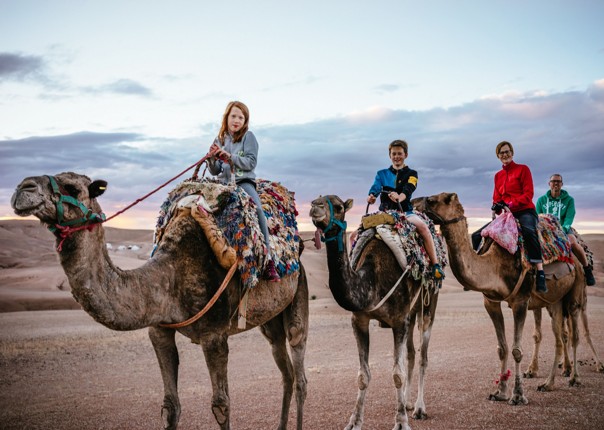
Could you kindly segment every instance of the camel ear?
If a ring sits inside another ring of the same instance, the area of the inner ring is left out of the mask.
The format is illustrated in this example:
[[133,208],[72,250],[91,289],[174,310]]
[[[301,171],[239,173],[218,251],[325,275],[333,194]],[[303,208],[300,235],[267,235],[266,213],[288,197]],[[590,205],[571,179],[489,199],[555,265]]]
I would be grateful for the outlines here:
[[88,188],[90,198],[95,198],[101,195],[105,192],[106,189],[108,184],[106,181],[102,180],[96,180],[90,184]]
[[344,204],[345,212],[346,212],[352,208],[353,204],[353,199],[348,199]]

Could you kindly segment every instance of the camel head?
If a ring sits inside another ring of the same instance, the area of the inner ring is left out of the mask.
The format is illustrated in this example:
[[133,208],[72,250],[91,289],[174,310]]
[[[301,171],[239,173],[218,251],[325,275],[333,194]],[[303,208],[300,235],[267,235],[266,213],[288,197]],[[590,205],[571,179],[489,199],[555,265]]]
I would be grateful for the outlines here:
[[90,221],[100,221],[103,216],[101,209],[95,198],[104,193],[108,182],[100,180],[92,181],[86,176],[68,172],[52,176],[41,176],[25,178],[17,187],[11,199],[11,205],[16,215],[25,217],[31,215],[35,216],[43,223],[49,226],[67,226],[80,225]]
[[352,208],[353,200],[349,199],[344,202],[338,196],[332,195],[322,196],[312,201],[311,205],[310,216],[314,225],[323,232],[322,241],[327,242],[333,240],[337,240],[341,252],[342,249],[342,237],[346,230],[347,225],[344,219],[347,211]]
[[456,193],[442,193],[432,196],[413,199],[412,202],[414,209],[423,212],[437,225],[445,225],[457,222],[465,218],[463,206],[461,204]]
[[352,208],[353,200],[349,199],[344,202],[338,196],[332,195],[322,196],[312,201],[311,206],[310,215],[313,223],[316,227],[324,231],[329,230],[328,226],[335,224],[337,225],[344,224],[345,212]]

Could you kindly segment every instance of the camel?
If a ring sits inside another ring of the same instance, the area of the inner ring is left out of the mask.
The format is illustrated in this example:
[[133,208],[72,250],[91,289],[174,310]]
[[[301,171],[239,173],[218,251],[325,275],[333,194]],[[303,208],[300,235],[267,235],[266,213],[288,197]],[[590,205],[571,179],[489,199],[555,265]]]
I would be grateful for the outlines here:
[[[366,246],[359,259],[356,272],[351,268],[345,239],[345,214],[352,206],[353,200],[343,201],[334,194],[317,198],[311,204],[310,215],[315,226],[323,231],[329,272],[329,287],[338,305],[352,313],[351,322],[358,349],[360,365],[358,376],[358,393],[355,407],[345,430],[360,430],[363,424],[365,399],[371,376],[368,362],[369,352],[369,324],[372,319],[378,320],[382,326],[391,327],[394,339],[394,359],[393,376],[397,400],[394,430],[408,430],[407,403],[415,361],[415,350],[412,331],[418,311],[419,316],[421,355],[419,373],[419,385],[417,398],[412,416],[417,419],[427,419],[426,407],[424,400],[424,380],[428,362],[428,347],[438,299],[438,293],[429,294],[429,303],[419,311],[420,304],[416,302],[412,310],[412,301],[422,290],[420,283],[409,276],[378,309],[373,310],[395,284],[403,272],[392,252],[381,240],[373,239]],[[406,359],[406,372],[402,371]]]
[[[534,309],[534,319],[535,323],[533,335],[534,344],[532,358],[528,369],[524,374],[524,378],[532,378],[536,377],[539,369],[538,362],[540,348],[540,344],[542,339],[541,323],[542,319],[542,309]],[[600,359],[591,338],[588,322],[587,311],[587,296],[585,291],[582,305],[580,312],[584,336],[586,341],[592,352],[597,373],[604,373],[604,365]],[[563,341],[562,354],[563,358],[558,365],[562,370],[562,375],[566,377],[570,376],[572,369],[572,365],[568,351],[568,334],[570,330],[570,322],[568,318],[565,318],[565,328],[563,332]]]
[[[164,387],[164,397],[161,412],[163,428],[172,430],[177,428],[181,411],[177,388],[179,357],[174,337],[177,331],[202,347],[212,385],[211,409],[221,430],[230,430],[230,404],[227,373],[228,337],[258,326],[271,345],[273,357],[282,375],[283,397],[278,429],[286,429],[292,396],[295,388],[297,408],[297,430],[302,429],[306,384],[304,361],[308,324],[308,292],[306,275],[303,268],[277,282],[262,281],[250,291],[247,324],[242,329],[231,323],[241,297],[237,274],[228,284],[224,292],[206,314],[194,323],[177,329],[164,325],[183,321],[204,307],[213,297],[227,273],[220,265],[199,225],[190,215],[180,212],[166,228],[162,241],[152,257],[142,267],[132,270],[122,270],[113,264],[107,252],[102,224],[86,222],[86,217],[74,225],[88,225],[87,229],[76,231],[61,243],[60,262],[68,278],[74,298],[96,321],[113,330],[136,330],[146,327],[158,360]],[[81,211],[101,215],[101,208],[96,198],[104,192],[106,181],[92,181],[84,175],[67,172],[53,176],[27,177],[19,184],[11,200],[14,211],[19,216],[33,215],[46,225],[73,223],[82,217]],[[60,192],[53,192],[51,177],[55,180]]]
[[[484,305],[493,323],[498,341],[498,353],[501,364],[501,371],[496,391],[489,396],[489,400],[506,401],[511,405],[528,404],[524,393],[520,368],[523,355],[521,344],[523,329],[528,310],[546,308],[551,316],[556,345],[554,363],[545,382],[537,388],[540,392],[553,390],[557,364],[559,360],[563,341],[562,337],[564,314],[568,315],[574,359],[569,385],[580,385],[577,369],[576,354],[578,339],[578,315],[584,303],[585,278],[582,271],[576,270],[559,279],[548,280],[548,292],[544,294],[535,292],[535,277],[533,272],[527,272],[516,257],[494,243],[482,256],[475,253],[470,242],[467,223],[462,205],[456,193],[442,193],[432,196],[413,200],[415,209],[424,211],[440,228],[447,243],[452,272],[458,281],[467,289],[481,292],[484,297]],[[501,302],[507,302],[512,311],[514,323],[514,337],[512,347],[512,354],[515,364],[513,395],[508,395],[508,380],[511,375],[506,369],[509,352],[505,334],[504,319],[501,308]],[[579,263],[575,259],[575,268]]]

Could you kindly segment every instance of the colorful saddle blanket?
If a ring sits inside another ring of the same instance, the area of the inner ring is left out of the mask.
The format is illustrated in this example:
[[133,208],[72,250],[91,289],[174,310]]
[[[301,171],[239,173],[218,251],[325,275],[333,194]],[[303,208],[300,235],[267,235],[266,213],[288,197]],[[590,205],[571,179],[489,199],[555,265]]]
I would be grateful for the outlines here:
[[[255,202],[239,187],[227,186],[210,179],[205,178],[200,180],[186,180],[175,187],[160,208],[154,238],[154,245],[159,245],[163,232],[176,212],[177,205],[181,199],[195,195],[202,195],[207,204],[204,208],[213,214],[228,243],[236,251],[238,268],[243,286],[247,288],[253,287],[257,284],[263,268],[267,251],[259,225]],[[257,180],[257,190],[261,200],[270,236],[271,253],[278,273],[282,277],[298,271],[300,266],[299,255],[299,238],[296,219],[297,211],[295,207],[294,194],[278,183],[264,180]]]
[[[564,262],[572,264],[571,246],[569,238],[564,232],[558,220],[555,216],[548,214],[540,214],[537,229],[538,236],[542,251],[543,264],[549,264],[558,261]],[[528,264],[528,257],[524,243],[521,227],[517,219],[516,221],[518,232],[518,247],[521,251],[523,264]],[[509,239],[506,235],[506,231],[493,229],[490,235],[494,241],[498,243],[503,247],[507,249],[505,245]]]
[[[430,261],[423,245],[423,240],[413,224],[407,221],[404,213],[396,211],[385,211],[388,216],[384,219],[392,218],[393,224],[383,224],[382,227],[389,228],[394,232],[398,233],[400,239],[401,247],[411,274],[415,280],[421,280],[423,286],[427,286],[429,291],[433,292],[438,290],[442,284],[442,280],[437,280],[432,276],[430,266]],[[352,268],[356,271],[360,255],[364,248],[376,234],[376,227],[364,228],[362,224],[359,228],[357,238],[350,252],[350,259]],[[428,226],[432,234],[436,249],[437,256],[442,268],[446,267],[448,263],[447,250],[445,242],[439,233],[436,232],[433,222],[423,213],[414,211]]]

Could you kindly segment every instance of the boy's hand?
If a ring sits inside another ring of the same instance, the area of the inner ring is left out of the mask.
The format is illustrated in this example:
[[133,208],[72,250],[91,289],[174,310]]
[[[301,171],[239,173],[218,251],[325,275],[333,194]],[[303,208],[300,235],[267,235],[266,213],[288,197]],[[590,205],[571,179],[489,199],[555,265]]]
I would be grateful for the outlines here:
[[367,202],[370,204],[372,204],[376,202],[376,196],[375,196],[371,194],[367,196]]

